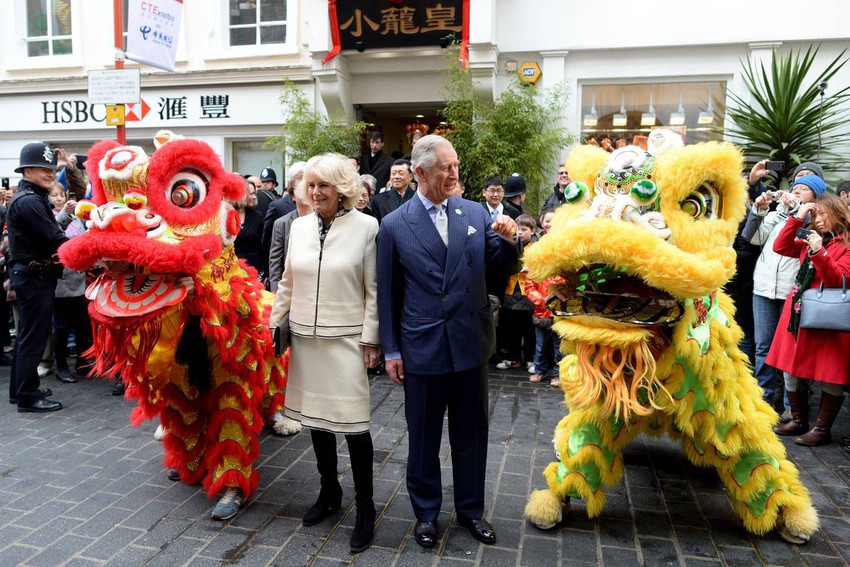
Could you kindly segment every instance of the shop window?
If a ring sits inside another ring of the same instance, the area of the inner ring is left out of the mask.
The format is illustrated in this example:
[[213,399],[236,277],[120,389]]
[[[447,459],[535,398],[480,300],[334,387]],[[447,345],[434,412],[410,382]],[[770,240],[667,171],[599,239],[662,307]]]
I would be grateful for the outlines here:
[[726,82],[722,81],[699,82],[611,85],[582,85],[581,137],[583,142],[597,143],[607,149],[622,144],[641,144],[652,128],[664,127],[679,132],[688,144],[704,141],[722,139],[726,99]]
[[282,44],[287,42],[287,8],[288,0],[229,0],[229,46],[238,46]]
[[26,0],[26,33],[27,57],[40,57],[58,55],[67,55],[73,53],[71,0]]
[[275,170],[278,181],[280,185],[284,185],[284,179],[282,163],[284,163],[284,155],[275,151],[263,149],[263,142],[242,142],[234,141],[232,145],[233,161],[233,170],[238,172],[243,175],[255,175],[259,176],[263,168],[270,167]]

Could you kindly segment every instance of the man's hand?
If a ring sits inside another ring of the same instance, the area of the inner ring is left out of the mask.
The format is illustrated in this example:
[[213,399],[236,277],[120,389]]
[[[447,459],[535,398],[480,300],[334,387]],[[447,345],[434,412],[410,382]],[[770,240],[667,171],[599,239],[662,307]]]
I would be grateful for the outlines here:
[[380,351],[379,347],[372,346],[366,345],[362,346],[363,353],[363,357],[364,363],[367,368],[374,368],[378,365],[380,358]]
[[393,360],[387,360],[385,363],[385,368],[389,377],[398,385],[402,385],[404,381],[404,367],[402,359],[397,359]]
[[517,224],[513,219],[506,215],[500,214],[491,226],[492,230],[498,234],[509,238],[515,236],[517,232]]
[[769,174],[768,170],[766,168],[767,158],[756,163],[751,170],[748,177],[748,182],[750,186],[754,186],[763,178]]

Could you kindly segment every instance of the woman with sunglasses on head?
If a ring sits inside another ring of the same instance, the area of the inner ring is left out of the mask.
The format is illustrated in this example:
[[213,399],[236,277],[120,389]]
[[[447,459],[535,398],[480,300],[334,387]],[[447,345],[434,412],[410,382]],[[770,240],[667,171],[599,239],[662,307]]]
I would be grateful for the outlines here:
[[[844,388],[850,384],[850,332],[803,328],[799,326],[803,291],[822,286],[829,288],[841,288],[843,277],[850,281],[850,209],[840,198],[827,194],[815,202],[802,203],[794,216],[789,217],[774,243],[774,251],[781,255],[801,258],[801,265],[795,283],[785,303],[766,363],[783,371],[785,386],[791,406],[792,420],[776,427],[775,432],[780,435],[799,435],[795,443],[806,446],[817,446],[831,443],[831,427],[844,401]],[[821,383],[821,400],[814,426],[809,430],[808,401],[802,380],[813,380]],[[810,213],[812,219],[810,232],[800,230]]]

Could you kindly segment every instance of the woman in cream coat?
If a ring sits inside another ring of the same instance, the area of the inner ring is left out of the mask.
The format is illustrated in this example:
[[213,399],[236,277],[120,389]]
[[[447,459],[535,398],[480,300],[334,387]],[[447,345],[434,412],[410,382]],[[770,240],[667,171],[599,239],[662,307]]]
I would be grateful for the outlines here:
[[350,543],[352,552],[361,552],[370,546],[374,531],[375,510],[372,498],[373,449],[370,431],[370,397],[366,368],[378,365],[379,344],[376,290],[376,248],[377,220],[354,209],[360,190],[357,174],[347,159],[335,154],[324,154],[310,159],[305,167],[302,182],[316,214],[295,218],[291,228],[283,275],[278,287],[270,318],[270,328],[275,329],[288,312],[291,335],[291,349],[284,415],[301,422],[310,429],[321,480],[321,489],[317,501],[305,514],[302,522],[307,526],[317,524],[341,506],[342,489],[337,478],[336,433],[344,434],[348,445],[355,488],[356,520]]

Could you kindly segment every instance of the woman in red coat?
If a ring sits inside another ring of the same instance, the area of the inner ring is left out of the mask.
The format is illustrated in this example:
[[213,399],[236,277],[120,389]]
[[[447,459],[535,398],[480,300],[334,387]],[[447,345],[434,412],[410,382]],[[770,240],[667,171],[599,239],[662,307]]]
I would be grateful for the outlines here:
[[[786,300],[766,363],[783,371],[786,389],[791,407],[792,420],[774,429],[779,435],[801,435],[796,440],[797,445],[816,446],[831,443],[831,427],[844,399],[844,387],[850,384],[850,332],[798,328],[801,296],[806,289],[817,288],[823,283],[825,287],[842,287],[842,275],[850,281],[850,209],[840,198],[831,195],[822,197],[815,203],[806,203],[800,206],[795,216],[789,218],[774,242],[774,251],[784,256],[800,256],[801,266],[795,285]],[[803,378],[822,382],[822,395],[815,425],[809,431],[807,390],[800,382]],[[795,237],[809,212],[813,212],[812,231],[804,241]]]

